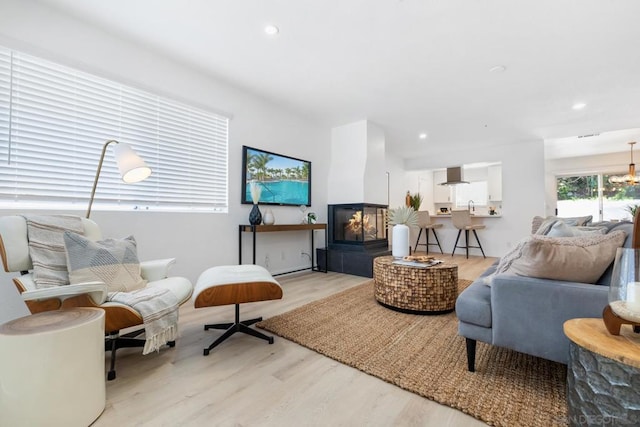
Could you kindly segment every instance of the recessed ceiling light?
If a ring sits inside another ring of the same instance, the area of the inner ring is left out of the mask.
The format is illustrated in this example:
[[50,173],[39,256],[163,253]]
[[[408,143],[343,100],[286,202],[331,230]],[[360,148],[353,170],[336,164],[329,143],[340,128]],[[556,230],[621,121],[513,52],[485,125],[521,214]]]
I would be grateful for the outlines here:
[[273,36],[278,34],[279,33],[279,29],[277,26],[270,24],[265,26],[264,30],[267,35]]
[[427,133],[420,133],[419,135],[419,139],[422,139],[423,140],[427,139],[428,135]]
[[489,71],[493,73],[500,73],[506,71],[506,66],[502,65],[497,65],[490,68]]
[[587,105],[584,103],[577,103],[572,106],[572,109],[577,110],[583,109]]

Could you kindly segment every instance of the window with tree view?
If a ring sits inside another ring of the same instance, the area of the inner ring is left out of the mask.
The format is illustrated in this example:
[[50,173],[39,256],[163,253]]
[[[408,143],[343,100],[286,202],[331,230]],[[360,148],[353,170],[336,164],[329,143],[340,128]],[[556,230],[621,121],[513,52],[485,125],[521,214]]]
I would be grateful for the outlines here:
[[594,221],[605,220],[617,220],[630,219],[637,205],[640,205],[640,185],[615,184],[609,183],[609,177],[614,174],[595,174],[593,175],[567,176],[557,177],[557,215],[563,217],[593,215]]

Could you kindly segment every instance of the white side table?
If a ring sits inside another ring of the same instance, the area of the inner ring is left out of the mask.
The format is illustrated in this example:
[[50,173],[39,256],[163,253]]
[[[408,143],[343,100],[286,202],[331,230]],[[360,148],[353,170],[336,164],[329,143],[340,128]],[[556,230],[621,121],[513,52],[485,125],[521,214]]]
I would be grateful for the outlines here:
[[75,308],[45,312],[23,317],[0,325],[0,426],[88,426],[104,411],[106,399],[104,356],[104,310],[89,308]]

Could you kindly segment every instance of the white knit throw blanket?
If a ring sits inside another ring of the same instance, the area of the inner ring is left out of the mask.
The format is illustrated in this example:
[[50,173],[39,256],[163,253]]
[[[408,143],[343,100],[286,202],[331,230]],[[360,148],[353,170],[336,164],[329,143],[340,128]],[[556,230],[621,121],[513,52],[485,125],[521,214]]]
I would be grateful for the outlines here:
[[145,337],[146,341],[143,351],[143,356],[158,349],[169,341],[174,341],[177,337],[178,311],[178,300],[172,292],[166,289],[150,287],[140,289],[130,292],[113,292],[108,294],[108,300],[126,305],[136,310],[142,315],[145,329]]

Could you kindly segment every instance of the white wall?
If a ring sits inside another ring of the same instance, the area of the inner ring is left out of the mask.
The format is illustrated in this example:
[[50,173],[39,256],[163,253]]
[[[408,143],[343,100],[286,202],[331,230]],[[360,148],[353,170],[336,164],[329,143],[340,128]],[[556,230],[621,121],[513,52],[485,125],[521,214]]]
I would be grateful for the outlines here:
[[[434,147],[433,152],[427,157],[405,160],[404,165],[407,181],[405,191],[418,192],[418,183],[428,186],[426,191],[421,187],[421,192],[427,199],[422,203],[433,204],[428,198],[432,195],[424,170],[438,169],[449,166],[483,162],[502,162],[503,207],[500,218],[487,218],[480,220],[488,227],[478,233],[487,256],[501,256],[520,240],[530,233],[532,216],[545,214],[544,151],[543,141],[530,141],[488,147],[474,147],[470,145],[466,150],[450,150]],[[442,235],[441,242],[447,242],[443,248],[447,252],[451,252],[457,232],[449,220],[442,218],[437,221],[445,223],[444,228],[437,232]]]
[[[109,212],[93,211],[92,218],[100,224],[105,236],[118,237],[133,234],[139,243],[140,259],[178,257],[173,273],[185,276],[195,282],[199,274],[209,266],[238,263],[238,224],[247,224],[251,205],[240,205],[241,167],[241,148],[243,144],[312,161],[312,210],[318,214],[320,223],[326,221],[327,180],[330,154],[330,131],[301,117],[151,51],[63,15],[38,3],[7,0],[0,5],[0,45],[29,53],[203,108],[231,115],[229,139],[229,214],[197,213]],[[267,233],[258,236],[258,264],[264,264],[265,257],[269,255],[269,269],[275,273],[310,264],[309,258],[300,255],[300,251],[309,252],[309,234]],[[276,223],[300,222],[301,214],[297,207],[273,207]],[[0,275],[0,300],[4,300],[8,288],[13,292],[8,275]],[[249,234],[245,233],[244,263],[250,262]],[[316,231],[317,241],[324,242],[323,232]],[[0,216],[16,212],[0,211]],[[96,197],[100,197],[99,186]]]

